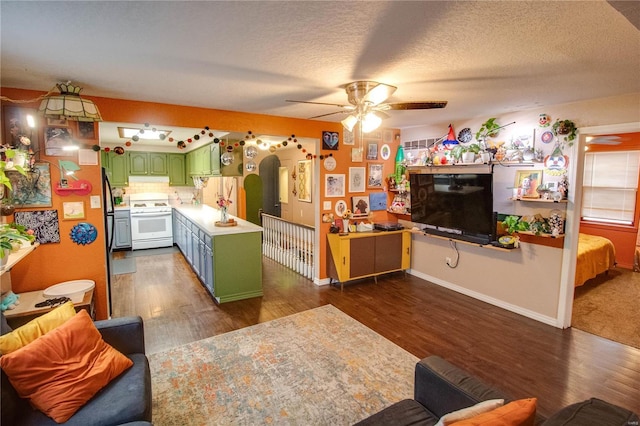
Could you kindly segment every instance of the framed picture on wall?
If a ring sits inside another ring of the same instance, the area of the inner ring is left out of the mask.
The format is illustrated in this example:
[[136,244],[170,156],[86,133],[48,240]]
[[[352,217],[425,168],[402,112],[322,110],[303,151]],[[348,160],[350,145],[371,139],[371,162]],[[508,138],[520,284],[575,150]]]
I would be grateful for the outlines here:
[[322,134],[322,150],[337,150],[339,146],[339,132],[323,131]]
[[95,130],[95,122],[86,122],[78,121],[78,133],[77,137],[83,139],[96,139]]
[[378,147],[377,143],[373,142],[369,142],[368,145],[367,156],[367,160],[377,160],[378,158]]
[[3,144],[18,150],[25,151],[32,150],[34,153],[38,151],[38,133],[36,129],[29,126],[29,115],[33,120],[37,120],[36,110],[11,106],[2,107],[4,134]]
[[63,220],[77,220],[85,218],[84,206],[84,202],[80,201],[75,202],[63,202]]
[[373,192],[369,194],[370,202],[370,211],[382,211],[386,210],[387,206],[387,193],[383,192]]
[[355,216],[364,216],[368,215],[370,211],[370,207],[369,196],[365,195],[366,196],[352,196],[352,211]]
[[351,151],[351,161],[354,162],[362,162],[363,160],[363,149],[361,148],[352,148]]
[[297,164],[298,170],[297,176],[298,178],[298,200],[305,202],[311,202],[312,181],[313,177],[312,170],[312,160],[299,160]]
[[325,174],[325,197],[344,197],[345,193],[345,174]]
[[70,152],[65,152],[63,148],[73,143],[72,135],[69,128],[55,127],[47,127],[45,130],[45,153],[49,156],[68,156]]
[[367,186],[369,188],[382,188],[383,184],[383,163],[373,162],[368,162]]
[[536,189],[542,182],[543,170],[520,170],[516,172],[516,179],[515,186],[518,192],[518,196],[524,198],[539,198],[539,195]]
[[365,192],[365,167],[349,167],[349,192]]

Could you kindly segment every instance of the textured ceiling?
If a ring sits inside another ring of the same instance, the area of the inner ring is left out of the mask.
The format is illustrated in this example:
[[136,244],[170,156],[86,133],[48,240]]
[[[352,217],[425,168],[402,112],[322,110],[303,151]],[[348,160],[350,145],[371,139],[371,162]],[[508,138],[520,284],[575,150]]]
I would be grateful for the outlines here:
[[[427,124],[440,124],[554,104],[640,92],[640,32],[637,27],[639,2],[574,1],[570,2],[517,1],[340,2],[264,1],[195,2],[0,1],[1,55],[1,86],[45,90],[68,79],[85,88],[82,94],[302,118],[333,112],[336,107],[286,103],[291,99],[345,104],[347,99],[342,87],[352,80],[369,79],[399,86],[390,101],[449,100],[448,106],[443,110],[392,111],[383,126],[402,128]],[[337,121],[345,117],[339,113],[321,120]]]

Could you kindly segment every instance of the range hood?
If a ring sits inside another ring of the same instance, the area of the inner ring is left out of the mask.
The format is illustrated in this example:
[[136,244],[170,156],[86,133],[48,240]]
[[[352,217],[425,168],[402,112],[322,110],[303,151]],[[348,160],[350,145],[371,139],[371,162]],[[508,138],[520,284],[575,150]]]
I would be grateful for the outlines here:
[[169,177],[167,176],[129,176],[129,182],[132,183],[169,183]]

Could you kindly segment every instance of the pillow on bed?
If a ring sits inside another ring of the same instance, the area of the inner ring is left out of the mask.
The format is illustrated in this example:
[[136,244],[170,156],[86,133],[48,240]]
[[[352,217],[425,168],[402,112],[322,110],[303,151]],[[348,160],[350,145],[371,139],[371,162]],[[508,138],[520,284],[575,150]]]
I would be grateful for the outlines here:
[[0,365],[21,398],[28,399],[33,406],[60,424],[65,422],[80,408],[100,390],[132,365],[132,361],[105,342],[86,311],[82,310],[63,324],[20,349],[0,357]]

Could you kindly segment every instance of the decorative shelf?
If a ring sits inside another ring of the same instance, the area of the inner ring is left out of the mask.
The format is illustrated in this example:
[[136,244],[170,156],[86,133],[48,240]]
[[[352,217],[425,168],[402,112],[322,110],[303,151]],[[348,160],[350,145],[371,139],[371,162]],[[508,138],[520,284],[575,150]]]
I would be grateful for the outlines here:
[[496,246],[489,244],[485,244],[475,243],[454,238],[450,237],[446,237],[427,233],[417,230],[410,230],[411,233],[437,239],[470,245],[483,248],[501,251],[510,252],[515,250],[519,250],[519,248],[508,248]]
[[75,181],[70,181],[67,187],[62,187],[59,182],[57,182],[54,191],[57,195],[62,196],[68,196],[73,194],[78,195],[86,195],[90,194],[92,190],[92,186],[90,182],[86,180],[79,180]]
[[534,202],[549,203],[557,203],[555,204],[564,203],[568,203],[568,200],[566,199],[561,200],[557,201],[548,199],[536,198],[509,198],[509,200],[514,201]]

